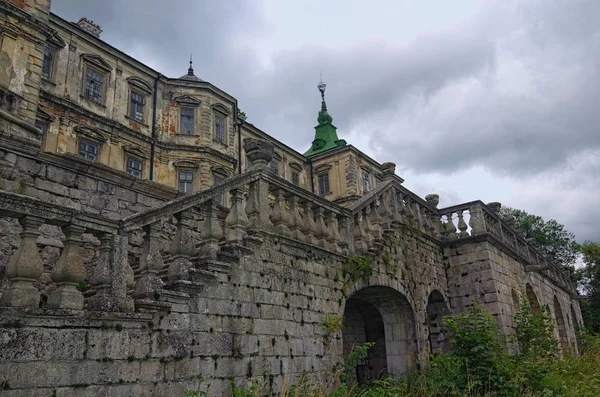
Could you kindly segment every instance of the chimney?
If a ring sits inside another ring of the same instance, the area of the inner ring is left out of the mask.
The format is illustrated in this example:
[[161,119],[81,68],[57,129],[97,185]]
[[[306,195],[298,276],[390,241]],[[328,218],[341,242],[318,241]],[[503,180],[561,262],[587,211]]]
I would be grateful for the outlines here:
[[96,24],[92,21],[84,17],[82,17],[76,24],[78,27],[92,35],[99,38],[102,31],[100,28],[100,26]]

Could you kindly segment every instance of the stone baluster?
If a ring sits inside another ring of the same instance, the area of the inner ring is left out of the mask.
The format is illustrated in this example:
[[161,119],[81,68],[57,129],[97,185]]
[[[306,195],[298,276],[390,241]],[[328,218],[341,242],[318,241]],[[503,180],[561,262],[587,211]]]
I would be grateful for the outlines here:
[[140,259],[139,272],[140,275],[135,284],[134,298],[139,299],[154,299],[154,294],[164,286],[163,281],[158,277],[158,273],[164,268],[164,260],[160,250],[160,241],[162,229],[162,225],[160,221],[144,227],[144,245]]
[[168,280],[189,280],[189,270],[192,266],[191,259],[195,252],[195,245],[190,226],[193,222],[193,214],[191,209],[189,209],[175,214],[176,224],[176,231],[171,243],[170,252],[172,259],[168,271]]
[[285,199],[284,192],[279,189],[275,189],[273,193],[275,197],[275,201],[272,213],[270,218],[272,222],[274,227],[274,231],[279,234],[285,236],[289,236],[290,232],[287,225],[289,221],[289,217],[287,212],[285,208]]
[[326,225],[324,219],[324,209],[320,206],[316,208],[315,215],[315,221],[316,227],[315,232],[315,236],[318,241],[318,245],[323,248],[328,248],[327,239],[329,237],[329,233]]
[[392,212],[388,203],[388,199],[392,200],[393,194],[392,196],[390,190],[380,197],[380,204],[378,208],[378,212],[381,220],[380,225],[384,232],[392,229],[391,225],[394,218]]
[[428,232],[428,228],[426,220],[422,211],[421,205],[417,202],[416,201],[413,203],[414,209],[414,213],[417,221],[417,225],[419,229],[423,232]]
[[397,209],[398,213],[398,221],[402,223],[403,222],[407,222],[408,211],[402,193],[398,192],[396,196]]
[[341,251],[339,243],[340,243],[341,237],[340,239],[339,227],[338,223],[337,216],[333,211],[327,213],[326,217],[328,234],[327,241],[331,249],[336,252],[340,253]]
[[471,228],[471,235],[475,236],[476,235],[482,234],[486,232],[486,226],[482,208],[480,204],[476,204],[469,208],[470,217],[469,221],[469,225]]
[[89,298],[88,303],[88,308],[93,311],[111,311],[132,312],[134,309],[133,299],[129,296],[128,292],[134,285],[134,273],[128,263],[127,252],[128,238],[117,235],[112,235],[108,233],[104,233],[99,236],[101,243],[99,250],[99,258],[90,277],[90,283],[95,286],[96,294]]
[[433,235],[433,227],[430,221],[427,208],[422,206],[418,206],[418,208],[421,220],[422,220],[424,232],[429,235]]
[[250,183],[249,186],[248,199],[246,207],[246,211],[249,221],[248,230],[257,231],[271,230],[272,226],[269,215],[270,211],[269,200],[269,185],[267,181],[261,178]]
[[382,236],[381,217],[378,210],[379,204],[379,200],[374,201],[369,207],[371,207],[370,216],[370,221],[372,228],[372,233],[374,240],[378,241],[382,240]]
[[464,219],[464,213],[463,215],[464,210],[459,210],[457,211],[458,217],[458,229],[460,232],[460,237],[464,237],[469,236],[468,230],[467,232],[468,227]]
[[218,202],[212,199],[205,203],[203,210],[205,214],[205,218],[201,229],[202,247],[202,253],[205,259],[216,260],[220,249],[219,244],[220,240],[223,236],[222,226],[218,218]]
[[78,283],[82,281],[86,278],[86,271],[80,251],[81,237],[86,228],[79,226],[70,224],[62,228],[66,237],[63,243],[64,247],[58,260],[54,266],[51,273],[51,278],[56,284],[56,289],[48,296],[48,308],[53,309],[61,309],[82,310],[84,305],[84,299],[83,295],[77,288]]
[[228,231],[226,237],[226,243],[242,244],[246,233],[246,228],[248,227],[249,221],[244,208],[243,199],[243,190],[240,188],[235,188],[230,191],[231,203],[231,207],[229,213],[226,218],[225,223],[228,227]]
[[302,231],[304,233],[306,242],[313,245],[318,245],[318,241],[315,235],[316,228],[316,224],[314,218],[312,207],[310,201],[306,200],[303,204],[304,212],[304,221]]
[[38,229],[43,223],[42,219],[27,215],[19,219],[23,229],[20,235],[21,239],[19,246],[12,256],[6,270],[6,274],[10,281],[10,287],[3,293],[1,306],[20,307],[38,307],[40,300],[40,293],[34,285],[43,272],[43,264],[36,242],[40,233]]
[[449,213],[446,213],[447,222],[445,226],[445,232],[448,240],[449,239],[455,239],[457,238],[456,233],[457,230],[453,222],[452,215],[454,214],[451,212],[447,212]]
[[354,221],[353,234],[355,251],[360,253],[361,252],[366,252],[369,248],[366,240],[366,236],[365,232],[363,228],[363,211],[360,211],[356,216]]
[[353,247],[353,241],[352,218],[347,216],[342,216],[339,225],[339,233],[340,237],[338,243],[342,253],[347,254]]
[[408,195],[407,194],[404,198],[405,202],[404,206],[405,212],[405,216],[406,222],[410,224],[414,224],[415,221],[416,223],[416,217],[414,213],[414,209],[412,205],[412,203]]
[[305,241],[305,237],[302,230],[303,221],[299,211],[298,197],[291,192],[287,198],[289,206],[288,228],[290,232],[290,237],[301,241]]

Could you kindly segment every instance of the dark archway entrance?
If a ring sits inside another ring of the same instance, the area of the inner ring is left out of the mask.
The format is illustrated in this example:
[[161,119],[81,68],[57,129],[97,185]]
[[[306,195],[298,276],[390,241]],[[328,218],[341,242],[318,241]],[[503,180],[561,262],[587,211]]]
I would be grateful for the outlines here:
[[444,332],[443,321],[443,317],[450,315],[450,311],[446,302],[442,294],[438,290],[433,290],[428,299],[427,310],[427,320],[428,324],[430,352],[433,354],[440,352],[444,353],[449,351],[450,345],[447,337]]
[[360,383],[368,378],[381,378],[391,375],[399,376],[407,373],[414,364],[417,357],[417,345],[414,314],[412,308],[404,295],[394,289],[387,287],[374,286],[365,288],[357,292],[347,300],[344,313],[343,344],[343,350],[345,357],[351,352],[354,346],[368,342],[376,343],[360,363],[357,372],[357,379]]
[[526,284],[526,295],[533,313],[535,315],[541,315],[542,313],[541,307],[533,288],[530,284]]

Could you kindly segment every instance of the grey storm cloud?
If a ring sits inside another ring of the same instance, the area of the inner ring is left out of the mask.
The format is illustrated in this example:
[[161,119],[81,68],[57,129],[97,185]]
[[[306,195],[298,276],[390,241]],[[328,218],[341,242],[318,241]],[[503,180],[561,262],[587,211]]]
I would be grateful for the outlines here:
[[[600,26],[596,20],[600,12],[600,2],[593,0],[558,0],[488,1],[478,12],[462,22],[409,40],[390,37],[339,47],[327,45],[327,30],[322,39],[271,53],[266,67],[254,47],[273,32],[263,8],[267,4],[259,1],[210,1],[182,0],[167,2],[156,0],[105,1],[52,0],[52,11],[73,22],[83,15],[102,25],[102,39],[171,77],[186,73],[188,53],[194,53],[195,74],[237,97],[250,122],[301,152],[307,149],[313,137],[320,100],[316,87],[321,69],[327,85],[327,102],[340,136],[381,161],[396,161],[399,171],[414,175],[440,175],[441,180],[451,179],[451,175],[479,167],[500,178],[513,180],[526,210],[559,220],[583,239],[600,240],[600,214],[595,203],[600,192],[600,111]],[[475,199],[479,197],[463,197],[447,184],[438,188],[454,199]],[[344,21],[331,19],[331,30]],[[315,28],[306,20],[306,30]]]

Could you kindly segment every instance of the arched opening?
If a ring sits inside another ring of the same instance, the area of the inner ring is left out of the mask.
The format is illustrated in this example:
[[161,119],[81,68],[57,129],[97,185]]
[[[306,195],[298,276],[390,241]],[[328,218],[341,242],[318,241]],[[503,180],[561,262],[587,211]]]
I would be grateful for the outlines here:
[[511,289],[511,293],[513,304],[513,314],[515,315],[519,312],[520,308],[520,301],[519,297],[517,293],[514,289]]
[[563,313],[559,302],[556,296],[554,298],[554,312],[556,320],[559,337],[560,346],[563,351],[569,351],[569,342],[566,329],[566,326]]
[[356,370],[356,380],[360,383],[373,378],[383,378],[389,375],[399,376],[405,374],[413,365],[417,356],[417,346],[414,313],[406,297],[399,292],[389,287],[373,286],[358,291],[347,300],[344,312],[343,345],[343,352],[346,357],[355,346],[367,342],[376,343],[368,352],[367,356],[359,360]]
[[535,315],[541,315],[542,313],[541,307],[533,288],[530,284],[526,284],[526,295],[533,313]]
[[450,351],[450,345],[447,337],[444,331],[443,322],[443,317],[447,316],[451,313],[442,295],[438,290],[433,290],[428,299],[427,310],[427,319],[428,323],[430,351],[433,354],[440,352],[444,353]]
[[572,322],[574,329],[575,333],[579,332],[580,323],[579,322],[577,318],[576,312],[574,307],[572,303],[571,306],[571,314]]

